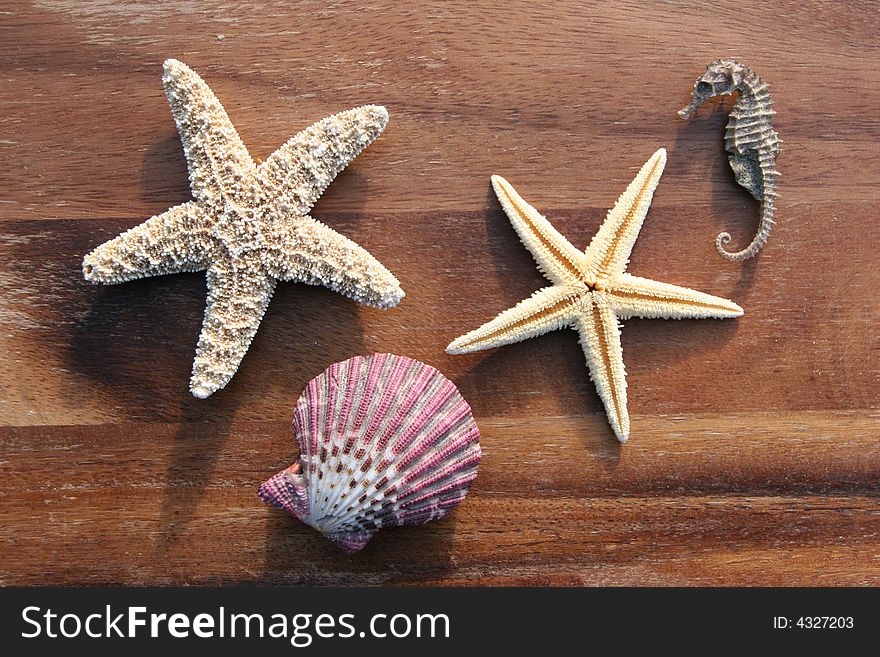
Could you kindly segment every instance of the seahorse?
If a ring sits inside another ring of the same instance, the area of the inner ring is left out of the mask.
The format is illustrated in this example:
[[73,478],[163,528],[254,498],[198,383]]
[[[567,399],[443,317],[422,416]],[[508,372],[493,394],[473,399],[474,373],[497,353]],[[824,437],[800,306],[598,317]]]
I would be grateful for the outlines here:
[[719,59],[709,64],[703,75],[696,80],[690,104],[677,113],[687,120],[703,102],[713,96],[740,93],[729,116],[724,139],[730,165],[739,184],[747,189],[761,204],[761,213],[758,231],[750,244],[743,250],[736,252],[725,251],[724,246],[731,241],[730,233],[722,232],[716,237],[716,249],[721,256],[729,260],[742,261],[754,256],[764,247],[774,223],[775,203],[777,197],[776,178],[780,175],[774,165],[782,143],[772,126],[772,103],[768,86],[754,71],[732,59]]

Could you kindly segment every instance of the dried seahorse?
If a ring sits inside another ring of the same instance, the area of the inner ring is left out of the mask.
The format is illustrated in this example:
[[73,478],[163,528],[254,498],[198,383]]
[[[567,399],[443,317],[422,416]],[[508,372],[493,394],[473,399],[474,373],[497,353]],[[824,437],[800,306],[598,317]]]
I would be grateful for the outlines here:
[[730,113],[725,135],[725,148],[737,182],[748,190],[761,204],[761,216],[758,230],[752,242],[743,250],[729,253],[723,248],[731,239],[730,233],[723,232],[716,237],[716,249],[721,256],[730,260],[741,261],[755,256],[766,243],[774,221],[776,193],[776,178],[780,175],[774,166],[781,142],[772,127],[772,102],[767,84],[749,68],[731,59],[718,59],[710,64],[703,75],[696,80],[690,104],[678,112],[682,118],[688,119],[702,103],[711,97],[739,92],[739,97]]

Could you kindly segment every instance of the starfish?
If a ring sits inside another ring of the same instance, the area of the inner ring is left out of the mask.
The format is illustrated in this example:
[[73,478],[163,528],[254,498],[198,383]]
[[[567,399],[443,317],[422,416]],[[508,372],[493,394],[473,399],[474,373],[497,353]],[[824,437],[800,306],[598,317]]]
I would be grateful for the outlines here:
[[520,341],[568,326],[578,331],[589,370],[617,438],[622,443],[628,439],[630,429],[619,321],[630,317],[679,319],[690,318],[728,318],[742,316],[743,309],[730,301],[686,288],[637,277],[625,272],[627,264],[666,162],[666,149],[659,149],[648,161],[618,200],[586,250],[582,252],[561,235],[536,209],[524,201],[507,181],[498,176],[491,177],[494,190],[521,240],[534,257],[541,271],[552,283],[482,326],[454,340],[446,349],[451,354],[469,353]]
[[356,301],[380,308],[394,307],[404,295],[396,278],[369,252],[307,214],[332,180],[385,129],[388,117],[385,107],[366,105],[328,117],[295,135],[258,166],[251,158],[220,102],[205,82],[194,71],[175,59],[164,62],[163,84],[184,149],[194,201],[177,205],[99,246],[83,259],[83,273],[88,282],[114,284],[154,275],[207,270],[208,297],[190,382],[191,393],[201,399],[224,387],[234,375],[256,333],[278,281],[292,281],[325,286]]

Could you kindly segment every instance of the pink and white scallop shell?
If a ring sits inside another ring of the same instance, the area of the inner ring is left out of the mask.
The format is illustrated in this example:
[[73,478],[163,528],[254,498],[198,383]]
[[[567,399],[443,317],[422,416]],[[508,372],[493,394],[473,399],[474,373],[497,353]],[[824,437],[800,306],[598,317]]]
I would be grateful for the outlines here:
[[263,500],[284,510],[321,533],[348,554],[361,550],[377,531],[384,527],[425,523],[442,517],[465,498],[480,463],[479,431],[470,408],[454,384],[434,368],[416,360],[389,354],[373,354],[336,363],[310,382],[295,406],[293,429],[301,450],[298,462],[265,482],[258,491]]

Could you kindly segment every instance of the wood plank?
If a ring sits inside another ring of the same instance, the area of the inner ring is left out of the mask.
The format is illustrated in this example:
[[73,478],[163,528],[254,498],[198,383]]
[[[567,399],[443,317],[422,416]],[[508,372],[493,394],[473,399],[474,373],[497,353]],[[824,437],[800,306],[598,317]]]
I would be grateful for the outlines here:
[[[231,385],[205,402],[191,398],[186,387],[204,306],[205,289],[202,274],[171,276],[111,287],[93,287],[81,279],[81,258],[91,247],[131,225],[122,221],[7,222],[0,243],[0,279],[11,293],[0,299],[0,347],[12,357],[0,364],[0,381],[5,391],[0,417],[10,424],[86,423],[137,420],[208,420],[286,416],[307,381],[334,361],[380,349],[419,358],[436,366],[459,383],[467,399],[481,415],[566,414],[601,410],[574,333],[560,332],[498,350],[462,357],[443,353],[448,342],[543,286],[543,280],[498,206],[481,214],[394,215],[400,235],[424,234],[412,247],[385,244],[386,221],[336,214],[328,222],[372,251],[398,275],[408,295],[398,308],[382,312],[361,307],[326,290],[291,284],[280,285],[251,349]],[[627,321],[622,335],[630,387],[630,409],[635,413],[714,412],[733,410],[871,408],[880,397],[880,337],[869,329],[880,316],[873,285],[880,267],[873,255],[880,229],[872,214],[856,205],[843,207],[850,220],[841,229],[848,258],[816,248],[827,231],[820,221],[779,226],[765,257],[741,270],[723,266],[714,252],[714,229],[681,231],[690,213],[684,208],[652,210],[632,258],[631,272],[729,297],[745,308],[745,317],[735,321]],[[602,220],[603,209],[547,212],[574,241],[585,245]],[[453,232],[457,233],[455,255],[435,247]],[[761,394],[748,382],[761,381]]]
[[[215,1],[176,5],[49,1],[31,7],[14,2],[0,38],[5,77],[0,102],[18,110],[4,117],[6,157],[13,163],[6,182],[17,194],[0,206],[0,218],[94,217],[147,217],[189,197],[182,154],[160,83],[161,61],[173,55],[199,70],[219,96],[254,155],[265,158],[295,131],[334,111],[373,101],[388,105],[392,116],[388,131],[323,198],[320,210],[358,210],[383,215],[391,210],[481,208],[486,204],[486,187],[472,184],[496,172],[516,180],[520,175],[541,194],[534,200],[568,207],[605,206],[610,183],[625,183],[656,147],[667,146],[679,170],[667,173],[667,182],[685,202],[700,202],[714,194],[743,201],[743,192],[731,185],[720,137],[727,112],[706,110],[697,123],[682,123],[674,113],[685,104],[694,79],[722,48],[754,66],[772,84],[783,146],[780,212],[796,203],[825,201],[831,191],[840,198],[880,199],[880,172],[851,163],[872,159],[880,129],[874,110],[880,100],[876,80],[876,3],[852,3],[823,23],[830,10],[820,1],[800,3],[783,13],[757,2],[702,6],[622,4],[605,9],[571,1],[563,8],[506,8],[506,2],[457,2],[414,8],[385,0],[359,9],[315,1],[251,10],[248,5]],[[634,154],[625,171],[610,168],[625,152]]]
[[[880,517],[875,501],[880,488],[876,475],[880,452],[876,438],[877,414],[814,412],[779,415],[635,419],[644,427],[639,441],[620,449],[604,436],[603,416],[522,420],[490,419],[482,422],[484,457],[479,478],[469,498],[451,517],[425,527],[383,531],[358,557],[342,556],[309,528],[256,500],[256,485],[295,457],[288,427],[274,423],[236,422],[229,426],[160,423],[77,427],[24,427],[3,430],[0,478],[15,485],[5,498],[0,548],[19,557],[5,563],[6,582],[65,581],[71,583],[201,583],[266,582],[308,584],[464,584],[476,576],[492,584],[678,584],[879,583],[875,568],[863,558],[874,548]],[[741,426],[757,418],[760,428],[742,433]]]
[[[286,516],[252,506],[252,497],[234,490],[212,494],[199,508],[198,516],[182,528],[177,523],[182,514],[163,507],[159,499],[148,496],[125,497],[112,503],[104,492],[80,494],[56,501],[27,501],[16,495],[10,501],[28,510],[39,521],[31,526],[52,533],[50,544],[42,532],[24,532],[3,547],[10,554],[41,555],[41,559],[18,560],[5,567],[5,583],[38,583],[48,581],[84,584],[130,583],[183,584],[274,583],[305,585],[449,584],[526,585],[652,584],[663,585],[747,584],[752,585],[877,585],[878,579],[872,556],[880,523],[874,497],[755,498],[736,496],[723,499],[693,497],[592,499],[560,497],[541,504],[540,512],[518,498],[475,496],[451,516],[426,527],[387,530],[355,557],[347,557],[316,534]],[[84,515],[80,521],[63,520],[75,505]],[[175,502],[186,505],[187,497],[180,496]],[[830,542],[829,534],[846,533]]]

